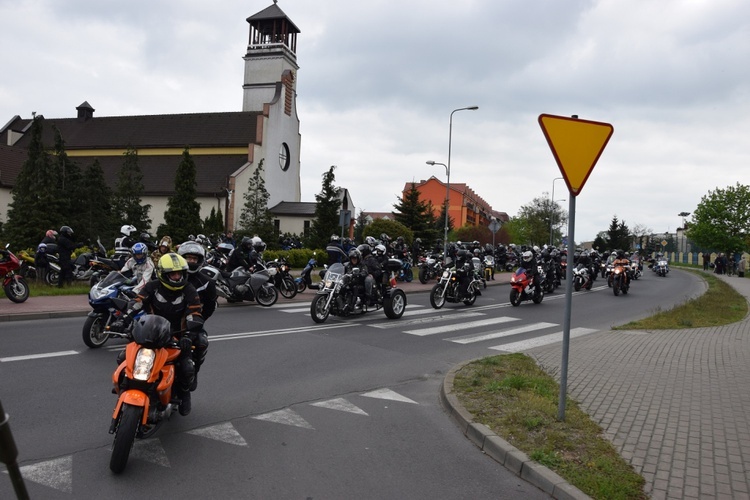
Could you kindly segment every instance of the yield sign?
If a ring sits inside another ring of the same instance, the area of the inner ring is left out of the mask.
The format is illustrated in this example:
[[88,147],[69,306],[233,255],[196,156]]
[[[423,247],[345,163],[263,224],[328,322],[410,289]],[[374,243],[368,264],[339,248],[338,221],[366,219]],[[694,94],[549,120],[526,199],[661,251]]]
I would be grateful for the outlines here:
[[613,133],[613,128],[611,124],[566,117],[544,114],[540,114],[538,121],[572,196],[578,196]]

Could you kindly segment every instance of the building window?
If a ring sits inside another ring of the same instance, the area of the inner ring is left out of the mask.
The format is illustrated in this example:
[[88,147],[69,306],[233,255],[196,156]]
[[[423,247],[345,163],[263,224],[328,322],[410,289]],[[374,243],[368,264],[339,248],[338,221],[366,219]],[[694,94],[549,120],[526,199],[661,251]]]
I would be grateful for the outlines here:
[[304,220],[303,225],[303,233],[305,238],[309,237],[309,234],[311,225],[311,221],[307,220]]
[[282,143],[279,152],[279,164],[282,171],[287,171],[290,165],[290,153],[288,145],[286,143]]

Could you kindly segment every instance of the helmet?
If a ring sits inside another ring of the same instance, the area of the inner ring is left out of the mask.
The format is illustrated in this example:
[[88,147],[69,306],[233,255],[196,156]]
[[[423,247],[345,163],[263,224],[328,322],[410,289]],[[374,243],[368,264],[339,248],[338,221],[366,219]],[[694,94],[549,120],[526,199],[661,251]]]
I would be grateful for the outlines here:
[[481,250],[477,248],[475,248],[473,252],[475,256],[479,257],[481,254]]
[[252,238],[246,236],[242,238],[240,245],[243,251],[250,251],[253,247],[253,243]]
[[132,250],[133,257],[138,264],[143,264],[146,260],[148,255],[147,253],[148,249],[146,245],[142,242],[138,242],[133,245]]
[[266,245],[259,236],[254,236],[252,239],[252,245],[254,250],[259,253],[263,253],[266,249]]
[[138,344],[150,349],[162,347],[166,345],[172,338],[171,327],[170,321],[162,316],[151,314],[145,314],[135,321],[132,334],[134,339],[138,342]]
[[46,231],[45,236],[48,237],[53,238],[57,236],[58,234],[58,232],[54,230],[50,229],[51,230]]
[[[352,264],[359,264],[361,260],[362,256],[361,252],[356,248],[352,248],[349,252],[348,255],[349,259]],[[358,262],[351,262],[351,261],[356,258]]]
[[535,245],[533,247],[533,251],[537,253],[539,253],[541,251],[539,246]]
[[144,232],[140,234],[139,239],[143,242],[151,242],[151,236],[146,232]]
[[378,255],[384,255],[386,251],[386,249],[384,245],[382,244],[378,244],[375,248],[375,254]]
[[370,245],[366,244],[362,244],[357,247],[357,248],[363,258],[370,254],[372,250],[371,249]]
[[131,225],[123,225],[120,230],[120,233],[125,236],[130,236],[130,234],[137,231],[135,227]]
[[341,239],[340,238],[339,236],[334,234],[334,235],[331,236],[330,241],[333,242],[337,242]]
[[377,243],[374,237],[370,236],[365,237],[365,241],[370,247],[374,247],[378,244]]
[[178,254],[184,257],[188,255],[197,258],[197,262],[190,262],[186,260],[188,263],[188,273],[196,273],[203,265],[205,261],[205,250],[203,246],[196,242],[189,241],[179,245]]
[[62,226],[60,229],[59,233],[68,238],[72,238],[72,237],[74,233],[71,227],[67,226]]
[[385,233],[381,233],[380,238],[382,242],[386,242],[390,240],[389,236]]
[[169,236],[165,236],[163,237],[162,237],[159,243],[159,247],[166,246],[168,252],[171,247],[172,243],[171,237]]
[[403,236],[398,236],[397,238],[397,242],[399,243],[403,243],[404,239]]
[[421,244],[422,241],[421,238],[417,237],[414,241],[418,244]]
[[523,261],[528,263],[529,262],[532,260],[532,256],[533,256],[532,252],[527,250],[528,251],[523,252],[522,257]]
[[[189,268],[187,263],[183,257],[175,253],[169,253],[164,255],[159,259],[157,267],[157,273],[159,281],[169,290],[178,291],[183,289],[187,282],[187,273]],[[170,274],[180,272],[180,277],[176,279],[170,278]]]

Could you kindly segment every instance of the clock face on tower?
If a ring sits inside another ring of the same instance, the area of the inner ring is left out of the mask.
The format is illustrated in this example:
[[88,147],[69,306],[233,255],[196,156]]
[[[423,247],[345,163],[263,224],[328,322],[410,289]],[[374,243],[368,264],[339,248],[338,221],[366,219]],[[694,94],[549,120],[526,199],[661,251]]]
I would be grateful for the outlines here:
[[279,152],[279,164],[282,171],[287,171],[290,165],[290,154],[288,145],[286,143],[282,143]]

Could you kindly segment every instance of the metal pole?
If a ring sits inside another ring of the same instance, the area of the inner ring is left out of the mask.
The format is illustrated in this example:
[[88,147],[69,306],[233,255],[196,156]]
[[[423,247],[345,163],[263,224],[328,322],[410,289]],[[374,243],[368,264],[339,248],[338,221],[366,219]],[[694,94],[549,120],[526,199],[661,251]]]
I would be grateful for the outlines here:
[[5,464],[17,497],[19,499],[30,499],[27,491],[18,465],[16,461],[18,454],[14,440],[10,430],[9,421],[9,417],[4,411],[0,401],[0,461]]
[[570,193],[569,200],[568,246],[567,258],[566,275],[565,310],[563,329],[562,356],[558,416],[558,420],[565,421],[565,411],[567,387],[567,380],[570,334],[571,315],[572,307],[573,279],[573,252],[570,252],[574,242],[575,210],[575,199],[577,198]]

